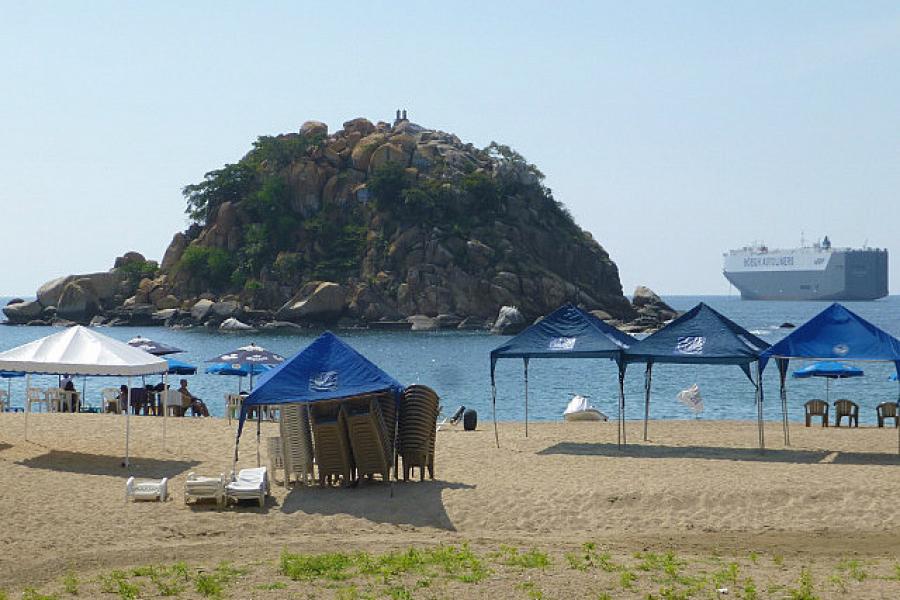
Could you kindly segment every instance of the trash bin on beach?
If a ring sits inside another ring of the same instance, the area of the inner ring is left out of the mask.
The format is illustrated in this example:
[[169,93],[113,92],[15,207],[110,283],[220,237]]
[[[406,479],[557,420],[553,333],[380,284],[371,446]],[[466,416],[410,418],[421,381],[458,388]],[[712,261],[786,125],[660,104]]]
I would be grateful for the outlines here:
[[469,431],[474,431],[477,426],[477,412],[473,409],[468,409],[464,411],[463,420],[464,430]]

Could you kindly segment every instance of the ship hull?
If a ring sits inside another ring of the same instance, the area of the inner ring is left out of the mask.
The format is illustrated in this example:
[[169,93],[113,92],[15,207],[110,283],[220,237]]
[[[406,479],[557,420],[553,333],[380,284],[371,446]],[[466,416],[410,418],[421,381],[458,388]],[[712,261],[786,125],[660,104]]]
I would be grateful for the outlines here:
[[855,250],[846,252],[833,252],[824,269],[794,270],[730,270],[726,267],[724,275],[741,294],[742,299],[751,300],[828,301],[872,301],[888,295],[888,271],[887,252],[878,250]]

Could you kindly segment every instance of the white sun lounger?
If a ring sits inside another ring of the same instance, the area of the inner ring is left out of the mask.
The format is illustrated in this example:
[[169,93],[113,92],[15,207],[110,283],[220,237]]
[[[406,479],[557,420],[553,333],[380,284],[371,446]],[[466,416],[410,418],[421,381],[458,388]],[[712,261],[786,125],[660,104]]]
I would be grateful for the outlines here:
[[160,480],[146,479],[139,480],[134,477],[130,477],[126,483],[126,501],[129,497],[135,500],[158,500],[162,502],[166,501],[168,496],[167,491],[168,478],[164,478]]
[[224,474],[221,474],[217,477],[206,477],[197,475],[192,471],[187,477],[184,488],[184,501],[186,505],[191,500],[214,499],[218,506],[222,507],[225,503],[225,488],[226,482]]
[[265,499],[269,494],[269,481],[266,467],[241,469],[235,478],[232,472],[231,482],[225,486],[226,501],[253,500],[257,500],[261,508],[265,503]]

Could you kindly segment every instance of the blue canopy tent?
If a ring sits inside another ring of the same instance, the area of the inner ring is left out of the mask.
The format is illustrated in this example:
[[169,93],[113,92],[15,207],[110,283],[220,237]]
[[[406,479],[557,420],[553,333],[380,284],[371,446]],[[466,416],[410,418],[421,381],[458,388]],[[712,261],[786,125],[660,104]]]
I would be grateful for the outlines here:
[[[857,315],[839,303],[834,303],[828,307],[772,346],[760,355],[760,365],[763,370],[770,359],[775,359],[779,369],[785,444],[790,444],[787,410],[786,376],[790,359],[797,358],[820,360],[843,360],[893,362],[896,370],[900,374],[900,340]],[[900,453],[900,438],[898,438],[898,453]]]
[[[656,332],[637,342],[624,352],[625,363],[640,362],[646,363],[645,380],[645,403],[644,440],[648,440],[648,427],[652,377],[652,368],[655,363],[735,365],[740,367],[756,388],[757,413],[760,449],[764,448],[764,438],[762,420],[762,402],[761,369],[758,362],[760,353],[770,345],[702,302]],[[755,383],[749,369],[752,362],[757,362],[757,379]]]
[[525,391],[525,434],[528,435],[528,366],[530,358],[601,358],[615,360],[619,371],[619,441],[621,445],[624,426],[624,363],[622,359],[623,350],[635,343],[635,339],[587,312],[571,304],[565,304],[490,352],[490,362],[493,417],[496,443],[499,448],[496,414],[496,393],[495,370],[497,361],[502,358],[522,358],[524,365]]
[[[237,461],[238,443],[248,411],[252,407],[297,403],[310,403],[356,396],[361,394],[390,391],[398,401],[404,386],[331,332],[325,332],[299,353],[264,374],[260,379],[256,387],[242,403],[235,447],[235,462]],[[259,420],[263,411],[259,410],[257,422],[257,440],[259,440]]]

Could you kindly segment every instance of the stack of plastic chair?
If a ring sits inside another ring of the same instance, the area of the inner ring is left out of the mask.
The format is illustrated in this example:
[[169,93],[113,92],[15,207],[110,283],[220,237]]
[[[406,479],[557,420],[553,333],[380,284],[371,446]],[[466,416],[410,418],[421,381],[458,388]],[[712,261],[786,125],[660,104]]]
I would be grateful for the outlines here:
[[392,449],[377,395],[370,394],[344,400],[342,404],[346,417],[348,431],[355,467],[359,477],[380,474],[385,482],[390,479],[392,456]]
[[430,478],[434,479],[434,464],[435,444],[439,399],[435,391],[425,385],[413,385],[406,388],[401,399],[399,426],[399,455],[403,462],[404,480],[408,480],[411,469],[418,467],[420,471],[420,479],[424,480],[426,467],[429,472]]
[[285,404],[280,406],[280,425],[282,453],[284,464],[284,481],[287,486],[292,477],[304,485],[314,479],[313,441],[308,415],[308,405],[297,403],[295,404]]
[[340,478],[344,486],[349,485],[352,481],[353,466],[350,445],[347,433],[345,417],[339,401],[334,400],[311,403],[309,407],[311,419],[316,463],[318,470],[318,477],[320,485],[324,486],[326,482],[330,483]]

